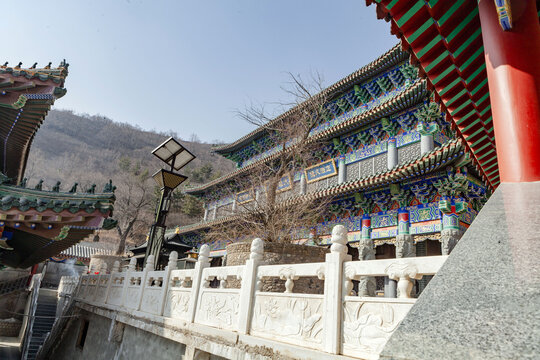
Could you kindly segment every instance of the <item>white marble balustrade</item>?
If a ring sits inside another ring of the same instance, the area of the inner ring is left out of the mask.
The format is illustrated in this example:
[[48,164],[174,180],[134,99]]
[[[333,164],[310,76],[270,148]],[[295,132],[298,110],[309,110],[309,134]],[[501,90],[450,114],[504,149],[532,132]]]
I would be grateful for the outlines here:
[[[171,254],[169,265],[162,272],[147,268],[142,271],[135,271],[135,262],[131,263],[127,271],[121,272],[116,268],[109,274],[102,270],[99,274],[82,276],[76,295],[77,301],[112,309],[124,309],[136,314],[183,321],[262,338],[267,340],[291,344],[330,353],[365,358],[377,358],[389,337],[416,301],[410,294],[414,281],[425,275],[434,275],[446,260],[446,256],[423,257],[379,260],[353,261],[346,253],[346,229],[339,225],[333,230],[331,251],[326,256],[326,262],[302,264],[262,265],[263,243],[259,238],[252,242],[250,259],[243,266],[209,267],[209,246],[203,245],[200,250],[199,258],[194,269],[182,270],[175,269],[177,257],[175,253]],[[353,296],[352,281],[374,276],[387,276],[398,282],[398,298],[366,297]],[[295,292],[294,282],[303,277],[317,278],[324,281],[324,292],[320,294],[307,294]],[[278,278],[284,282],[285,292],[260,292],[260,282],[270,278]],[[219,280],[219,287],[210,287],[210,282]]]

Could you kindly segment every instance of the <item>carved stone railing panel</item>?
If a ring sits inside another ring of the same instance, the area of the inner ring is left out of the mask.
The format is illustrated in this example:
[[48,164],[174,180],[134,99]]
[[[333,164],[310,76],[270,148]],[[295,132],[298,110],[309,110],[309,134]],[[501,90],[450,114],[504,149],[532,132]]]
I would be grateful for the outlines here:
[[343,339],[342,354],[345,355],[369,359],[373,358],[377,358],[387,341],[413,305],[416,299],[370,298],[364,297],[346,296],[343,305],[343,326],[342,335]]
[[[365,358],[376,358],[387,340],[412,306],[415,300],[409,298],[413,281],[425,275],[435,275],[448,256],[441,256],[355,261],[347,253],[347,229],[339,224],[332,230],[332,245],[323,262],[302,264],[260,265],[263,259],[264,243],[259,238],[252,241],[250,257],[245,265],[210,268],[208,245],[202,246],[194,269],[176,270],[174,256],[164,271],[155,271],[149,266],[142,271],[135,271],[135,261],[131,262],[127,272],[121,273],[116,265],[109,276],[104,270],[97,274],[82,276],[76,297],[80,301],[129,312],[136,311],[152,314],[157,319],[180,319],[188,323],[193,323],[318,350],[331,354],[341,354]],[[396,280],[399,291],[399,298],[364,297],[351,296],[352,281],[374,276],[384,276]],[[312,278],[324,283],[324,294],[302,294],[302,282]],[[261,282],[267,280],[281,282],[285,292],[266,292],[258,291]],[[219,288],[210,288],[209,283],[215,279],[219,280]]]
[[200,293],[195,316],[195,323],[206,325],[222,329],[233,330],[237,330],[238,326],[239,304],[239,289],[217,289],[203,288]]
[[319,349],[323,349],[323,295],[299,294],[267,293],[258,292],[255,296],[255,300],[251,325],[251,329],[250,334],[255,336],[306,347]]
[[188,312],[189,308],[189,301],[192,293],[191,289],[187,288],[175,288],[169,290],[166,297],[163,315],[164,317],[175,318],[186,320],[189,320]]
[[99,275],[89,275],[88,278],[86,286],[82,296],[83,299],[89,301],[93,301],[94,295],[96,291],[98,282]]
[[143,290],[144,272],[140,271],[141,272],[129,272],[127,280],[128,282],[125,291],[124,297],[123,306],[127,308],[137,310],[139,305],[139,301],[141,292]]
[[110,275],[101,275],[101,273],[98,277],[97,288],[94,293],[93,302],[98,303],[105,303],[107,294],[108,284],[109,286]]
[[123,294],[126,278],[126,273],[117,272],[113,272],[111,275],[111,281],[109,286],[109,290],[107,296],[106,303],[109,304],[118,306],[122,305],[123,298]]

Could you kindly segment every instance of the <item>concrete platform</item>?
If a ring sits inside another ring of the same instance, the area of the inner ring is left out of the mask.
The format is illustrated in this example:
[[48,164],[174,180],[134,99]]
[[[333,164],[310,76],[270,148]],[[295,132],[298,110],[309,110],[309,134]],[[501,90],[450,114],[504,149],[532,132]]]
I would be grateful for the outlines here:
[[489,200],[442,267],[392,336],[382,352],[381,359],[539,359],[540,352],[540,182],[531,183],[501,184]]

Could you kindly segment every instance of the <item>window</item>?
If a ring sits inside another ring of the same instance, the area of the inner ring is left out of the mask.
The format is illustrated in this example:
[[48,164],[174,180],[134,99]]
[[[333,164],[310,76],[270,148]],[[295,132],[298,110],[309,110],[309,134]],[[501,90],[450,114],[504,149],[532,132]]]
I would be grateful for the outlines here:
[[84,345],[86,338],[88,330],[89,325],[89,321],[87,320],[82,320],[82,322],[80,328],[79,334],[77,342],[77,347],[81,349],[85,346]]

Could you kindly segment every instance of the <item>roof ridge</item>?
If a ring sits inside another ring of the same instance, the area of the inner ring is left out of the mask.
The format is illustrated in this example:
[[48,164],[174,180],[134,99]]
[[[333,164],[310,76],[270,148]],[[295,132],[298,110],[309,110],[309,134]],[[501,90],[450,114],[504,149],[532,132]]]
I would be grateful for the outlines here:
[[[401,52],[408,55],[409,54],[401,49],[401,44],[398,43],[374,60],[352,73],[329,86],[313,97],[321,96],[324,94],[331,94],[336,92],[351,82],[360,80],[362,75],[375,68],[380,71],[376,72],[378,73],[383,71],[387,68],[378,66],[380,62],[389,57],[395,52]],[[265,126],[263,125],[240,138],[232,143],[216,146],[212,148],[213,151],[218,153],[229,148],[237,145],[247,140],[265,129]],[[289,116],[299,109],[305,102],[297,105],[279,115],[268,123],[266,125],[282,120]]]
[[[363,113],[353,117],[341,123],[335,125],[312,136],[313,141],[333,134],[335,130],[346,128],[347,126],[355,123],[362,119],[368,120],[374,116],[386,106],[401,99],[401,97],[413,92],[420,86],[425,86],[426,82],[425,79],[417,79],[412,85],[395,96],[379,104],[375,107]],[[219,178],[213,180],[206,184],[191,188],[188,188],[184,191],[189,194],[206,189],[221,183],[221,182],[234,177],[249,170],[262,163],[271,159],[281,153],[282,150],[269,155],[241,168],[235,170]]]

